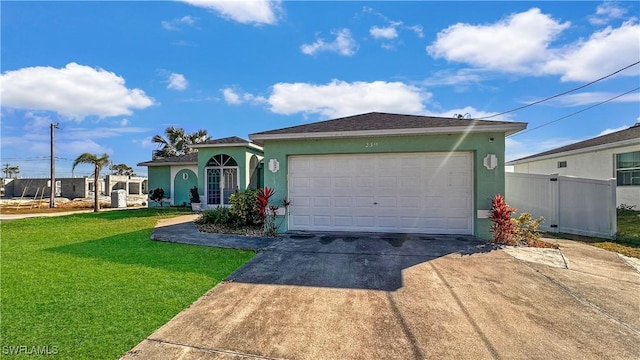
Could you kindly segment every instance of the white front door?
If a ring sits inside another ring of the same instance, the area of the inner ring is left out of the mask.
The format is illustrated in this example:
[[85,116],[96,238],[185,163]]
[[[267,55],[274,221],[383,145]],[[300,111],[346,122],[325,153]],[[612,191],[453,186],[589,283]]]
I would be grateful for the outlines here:
[[207,194],[206,192],[207,205],[229,205],[229,198],[231,194],[238,190],[239,185],[238,178],[238,167],[215,167],[215,168],[206,168],[206,184]]
[[473,234],[473,177],[472,154],[468,152],[448,153],[403,153],[291,156],[288,163],[288,185],[290,205],[289,230],[344,231],[369,231],[414,233]]

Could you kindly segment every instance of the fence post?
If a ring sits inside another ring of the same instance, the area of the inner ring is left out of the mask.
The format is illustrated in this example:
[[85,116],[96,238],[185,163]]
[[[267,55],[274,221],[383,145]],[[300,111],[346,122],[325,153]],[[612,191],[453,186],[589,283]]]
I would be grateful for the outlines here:
[[555,173],[549,175],[549,186],[548,184],[550,202],[548,211],[551,215],[549,220],[550,224],[551,232],[559,232],[561,219],[560,218],[560,202],[559,183],[560,179],[559,174]]
[[609,215],[610,233],[612,239],[615,238],[617,231],[617,182],[615,178],[611,178],[613,179],[609,179],[609,189],[612,195],[608,198],[612,200],[612,204],[608,204],[609,211]]

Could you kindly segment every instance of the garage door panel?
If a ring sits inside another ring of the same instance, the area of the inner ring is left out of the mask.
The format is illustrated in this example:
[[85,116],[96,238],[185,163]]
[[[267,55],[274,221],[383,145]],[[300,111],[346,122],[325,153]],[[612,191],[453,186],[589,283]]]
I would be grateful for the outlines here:
[[317,196],[313,198],[313,206],[316,207],[323,207],[330,208],[332,204],[332,200],[330,196],[322,197]]
[[472,153],[412,153],[410,154],[342,155],[292,156],[289,160],[289,194],[292,201],[291,207],[290,230],[336,230],[450,233],[472,234]]
[[342,197],[337,196],[339,197],[334,197],[334,201],[333,206],[337,208],[349,208],[353,207],[353,201],[352,197],[348,196]]
[[356,216],[354,217],[355,221],[355,226],[361,228],[373,228],[375,225],[375,218],[372,216]]

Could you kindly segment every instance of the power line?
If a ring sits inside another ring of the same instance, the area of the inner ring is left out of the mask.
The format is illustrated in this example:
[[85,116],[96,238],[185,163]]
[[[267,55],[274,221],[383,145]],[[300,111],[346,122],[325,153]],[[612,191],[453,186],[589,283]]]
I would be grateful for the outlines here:
[[634,63],[624,67],[612,73],[600,78],[578,87],[555,95],[534,102],[514,109],[509,110],[496,114],[484,117],[478,118],[475,120],[480,120],[492,118],[509,113],[521,110],[528,107],[533,106],[538,104],[570,93],[584,88],[602,80],[606,79],[627,69],[636,65],[640,64],[640,60]]
[[511,137],[523,134],[540,128],[545,126],[559,121],[575,115],[584,112],[600,105],[604,104],[635,91],[640,90],[640,86],[635,88],[598,103],[570,114],[540,125],[536,127],[514,134],[508,136],[506,137]]

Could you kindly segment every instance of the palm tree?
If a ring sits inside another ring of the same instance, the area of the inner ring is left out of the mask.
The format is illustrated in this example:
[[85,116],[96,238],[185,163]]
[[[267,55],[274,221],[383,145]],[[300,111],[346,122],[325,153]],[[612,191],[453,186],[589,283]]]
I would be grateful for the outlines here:
[[79,164],[94,164],[94,212],[99,212],[100,208],[99,201],[99,175],[102,168],[110,163],[109,157],[106,153],[99,157],[97,155],[89,153],[83,153],[73,161],[72,170]]
[[3,169],[1,170],[5,173],[5,177],[8,178],[12,178],[14,175],[20,173],[19,166],[13,166],[8,163],[7,163],[3,165]]
[[183,128],[177,128],[172,126],[165,129],[166,138],[160,135],[155,135],[152,139],[152,141],[162,147],[156,152],[156,156],[163,157],[168,157],[179,156],[192,153],[196,151],[195,149],[189,147],[188,145],[201,143],[210,139],[210,136],[208,135],[206,130],[199,130],[188,135]]

